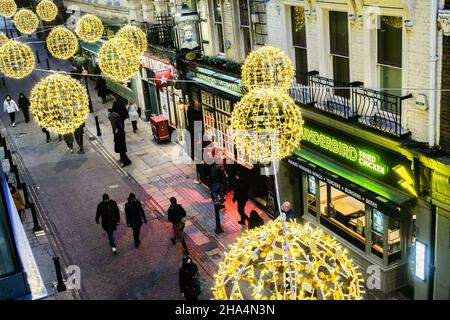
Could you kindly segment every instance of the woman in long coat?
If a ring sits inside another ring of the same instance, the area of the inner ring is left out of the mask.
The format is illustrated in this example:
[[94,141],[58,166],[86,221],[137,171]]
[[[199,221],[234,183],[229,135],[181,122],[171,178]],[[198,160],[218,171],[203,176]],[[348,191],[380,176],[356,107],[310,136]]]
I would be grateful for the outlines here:
[[131,161],[126,154],[127,150],[126,145],[126,137],[124,129],[120,127],[119,127],[115,129],[114,134],[114,150],[115,152],[120,154],[120,160],[122,164],[122,168],[131,164]]
[[96,89],[98,90],[98,96],[101,97],[103,104],[107,103],[106,102],[106,97],[108,93],[107,85],[105,80],[103,77],[99,76],[100,77],[97,77]]
[[25,122],[27,123],[30,121],[29,114],[29,110],[30,102],[28,98],[22,93],[19,94],[18,104],[23,113]]
[[198,295],[200,294],[199,290],[198,281],[199,276],[198,275],[198,269],[189,256],[185,256],[187,257],[183,257],[182,267],[180,269],[179,273],[180,291],[184,296],[186,300],[198,300]]

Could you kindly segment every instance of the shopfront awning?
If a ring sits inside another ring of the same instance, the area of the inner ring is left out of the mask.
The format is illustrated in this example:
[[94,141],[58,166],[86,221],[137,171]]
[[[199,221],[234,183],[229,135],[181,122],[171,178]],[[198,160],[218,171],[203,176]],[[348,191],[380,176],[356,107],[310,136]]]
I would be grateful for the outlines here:
[[85,42],[81,40],[80,41],[80,46],[81,48],[90,52],[94,54],[94,55],[98,55],[98,53],[103,43],[104,42],[99,41],[92,43]]
[[414,197],[394,188],[376,181],[351,170],[315,152],[304,148],[295,155],[287,159],[288,163],[307,173],[312,175],[320,180],[324,181],[343,192],[389,215],[394,215],[397,219],[406,204],[414,199]]

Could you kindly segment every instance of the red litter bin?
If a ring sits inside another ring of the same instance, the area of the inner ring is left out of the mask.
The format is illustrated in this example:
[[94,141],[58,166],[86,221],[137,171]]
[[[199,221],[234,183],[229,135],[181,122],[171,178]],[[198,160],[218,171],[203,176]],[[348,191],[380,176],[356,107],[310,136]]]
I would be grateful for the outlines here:
[[150,121],[153,135],[154,139],[158,142],[169,140],[170,140],[170,133],[169,128],[168,119],[166,118],[162,115],[158,115],[156,116],[150,117]]

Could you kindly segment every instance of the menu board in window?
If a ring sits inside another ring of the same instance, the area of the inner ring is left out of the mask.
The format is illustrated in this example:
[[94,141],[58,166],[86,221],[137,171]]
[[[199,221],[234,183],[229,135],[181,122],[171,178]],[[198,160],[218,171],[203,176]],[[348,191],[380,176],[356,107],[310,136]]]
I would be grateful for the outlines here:
[[375,209],[373,209],[372,212],[372,230],[376,233],[380,234],[381,236],[383,233],[383,214],[379,211]]

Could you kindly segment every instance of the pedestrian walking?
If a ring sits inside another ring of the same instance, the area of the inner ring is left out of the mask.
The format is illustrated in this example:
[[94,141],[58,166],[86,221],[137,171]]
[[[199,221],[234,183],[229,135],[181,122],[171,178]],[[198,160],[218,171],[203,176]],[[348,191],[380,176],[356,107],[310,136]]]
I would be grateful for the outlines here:
[[12,127],[15,127],[15,113],[19,111],[19,109],[16,103],[11,97],[10,95],[7,95],[4,101],[4,112],[6,112],[9,114],[10,120],[12,124]]
[[140,239],[140,229],[143,223],[147,224],[147,219],[146,219],[144,211],[140,202],[133,193],[129,193],[128,201],[125,205],[125,210],[126,222],[128,227],[132,228],[133,232],[133,235],[135,246],[137,249],[141,242]]
[[211,177],[212,181],[211,190],[211,195],[213,199],[214,202],[219,202],[222,208],[226,207],[223,205],[225,201],[224,196],[224,185],[226,181],[226,175],[224,170],[224,166],[223,164],[215,163],[211,169]]
[[63,135],[63,139],[65,142],[68,148],[68,151],[70,151],[70,153],[73,153],[73,149],[74,137],[73,133],[68,133]]
[[175,197],[171,197],[170,200],[171,205],[167,211],[168,215],[168,221],[172,223],[174,236],[170,238],[174,246],[177,240],[180,242],[184,250],[183,253],[188,255],[188,251],[184,236],[184,232],[186,212],[182,205],[177,203],[177,199]]
[[122,127],[125,128],[125,124],[124,126],[125,120],[129,117],[128,114],[127,108],[126,106],[128,102],[126,101],[122,98],[116,95],[115,100],[113,103],[112,110],[118,114],[119,114],[121,121]]
[[122,127],[118,127],[114,132],[114,150],[115,152],[120,154],[120,162],[122,163],[121,168],[125,167],[131,164],[132,163],[130,159],[128,157],[126,153],[127,152],[126,143],[126,137],[125,132]]
[[18,104],[23,113],[25,122],[27,123],[30,121],[29,114],[30,101],[29,100],[24,94],[25,93],[20,93],[19,95]]
[[46,136],[46,142],[49,143],[50,141],[50,132],[45,128],[40,129],[42,130],[42,131]]
[[101,224],[103,229],[107,232],[109,243],[112,248],[112,252],[115,254],[117,250],[113,235],[114,231],[116,231],[117,226],[120,222],[120,216],[119,209],[116,202],[108,197],[110,196],[105,193],[102,197],[103,200],[98,204],[97,209],[95,220],[96,223],[99,224],[101,219]]
[[107,100],[106,99],[108,92],[106,80],[101,76],[99,76],[97,77],[96,88],[95,88],[98,92],[98,96],[101,97],[103,105],[104,104],[105,104]]
[[79,147],[79,149],[78,153],[82,154],[83,152],[84,154],[83,139],[85,123],[84,123],[74,131],[74,134],[75,140]]
[[179,272],[179,282],[181,295],[187,300],[198,300],[198,297],[201,292],[201,288],[199,279],[198,268],[189,256],[185,256],[182,260],[182,266]]
[[116,129],[120,127],[123,128],[125,127],[123,127],[120,115],[116,112],[115,113],[112,108],[108,109],[109,114],[108,115],[108,119],[110,120],[113,133],[114,133]]
[[250,230],[264,225],[264,221],[259,215],[256,210],[252,210],[250,213],[250,217],[248,221],[248,229]]
[[237,201],[237,208],[240,215],[240,221],[238,221],[239,224],[244,225],[245,225],[245,221],[249,219],[245,212],[245,206],[248,200],[248,197],[249,187],[245,180],[238,176],[234,191],[233,199],[233,203]]
[[296,214],[294,210],[291,207],[290,203],[287,201],[283,203],[281,209],[282,212],[285,213],[286,217],[286,221],[293,219],[296,219]]
[[138,129],[137,124],[137,122],[140,117],[139,113],[138,108],[134,101],[129,101],[127,109],[128,111],[129,120],[130,120],[132,125],[133,131],[135,134]]
[[21,221],[23,221],[23,216],[25,212],[25,203],[22,196],[19,191],[15,188],[13,184],[9,183],[8,186],[16,208],[17,210]]

